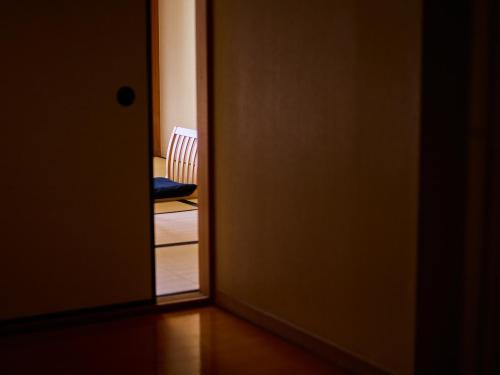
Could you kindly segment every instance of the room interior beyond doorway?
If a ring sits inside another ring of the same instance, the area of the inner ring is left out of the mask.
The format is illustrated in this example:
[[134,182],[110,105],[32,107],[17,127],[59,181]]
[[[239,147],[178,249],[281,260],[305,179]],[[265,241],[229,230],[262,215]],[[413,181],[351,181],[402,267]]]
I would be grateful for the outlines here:
[[[159,202],[154,203],[155,241],[156,287],[157,295],[167,295],[197,290],[199,289],[198,235],[198,214],[197,199]],[[154,157],[154,177],[165,177],[165,159],[158,157]]]
[[[195,184],[199,187],[188,200],[180,198],[174,202],[155,202],[155,243],[154,256],[156,260],[156,295],[160,296],[198,290],[204,297],[209,295],[208,216],[208,126],[207,103],[206,2],[195,0],[153,0],[151,4],[152,8],[152,85],[154,177],[166,177],[176,182],[175,176],[167,176],[165,165],[170,140],[176,128],[190,129],[200,141],[196,157],[200,164],[196,168],[196,182],[187,182]],[[200,212],[197,206],[198,202],[194,197],[200,198]],[[189,143],[185,148],[190,149]]]

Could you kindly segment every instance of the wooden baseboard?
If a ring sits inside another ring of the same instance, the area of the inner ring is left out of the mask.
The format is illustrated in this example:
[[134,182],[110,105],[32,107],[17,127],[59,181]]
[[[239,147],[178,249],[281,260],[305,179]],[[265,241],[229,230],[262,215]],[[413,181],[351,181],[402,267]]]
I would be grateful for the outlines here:
[[354,354],[339,348],[317,336],[278,318],[235,299],[221,292],[215,292],[215,304],[219,307],[228,311],[289,341],[321,357],[338,366],[356,374],[367,375],[387,375],[391,373],[386,371],[367,361],[360,358]]

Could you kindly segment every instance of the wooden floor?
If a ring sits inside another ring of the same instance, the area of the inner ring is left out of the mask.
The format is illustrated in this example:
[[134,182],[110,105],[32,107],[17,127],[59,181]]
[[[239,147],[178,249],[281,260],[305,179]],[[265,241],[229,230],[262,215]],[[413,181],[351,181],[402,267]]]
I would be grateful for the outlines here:
[[157,374],[188,375],[206,374],[235,375],[257,374],[264,375],[314,375],[331,374],[344,375],[348,373],[338,369],[265,331],[214,307],[196,309],[163,314],[154,314],[105,322],[27,333],[19,333],[0,337],[0,373],[4,375],[45,374],[96,375],[131,374],[144,375]]

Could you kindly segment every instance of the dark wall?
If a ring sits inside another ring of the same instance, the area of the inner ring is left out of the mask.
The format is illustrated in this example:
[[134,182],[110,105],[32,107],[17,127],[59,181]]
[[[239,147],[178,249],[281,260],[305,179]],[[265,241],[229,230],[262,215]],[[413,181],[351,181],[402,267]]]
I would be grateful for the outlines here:
[[271,1],[215,0],[213,4],[213,80],[215,179],[215,232],[216,288],[218,293],[286,322],[389,371],[402,374],[412,373],[413,363],[415,314],[420,105],[421,34],[420,1]]

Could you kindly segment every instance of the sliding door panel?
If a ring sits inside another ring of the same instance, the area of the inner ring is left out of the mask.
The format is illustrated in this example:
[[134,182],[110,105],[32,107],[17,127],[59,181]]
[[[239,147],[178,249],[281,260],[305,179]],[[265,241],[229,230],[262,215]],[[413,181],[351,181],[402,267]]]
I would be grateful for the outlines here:
[[149,199],[150,161],[148,121],[147,10],[145,0],[112,1],[92,0],[53,0],[48,2],[29,0],[4,2],[0,7],[0,40],[2,51],[2,99],[0,147],[0,202],[1,206],[0,225],[0,319],[8,319],[151,299],[153,295],[151,252],[151,216]]

